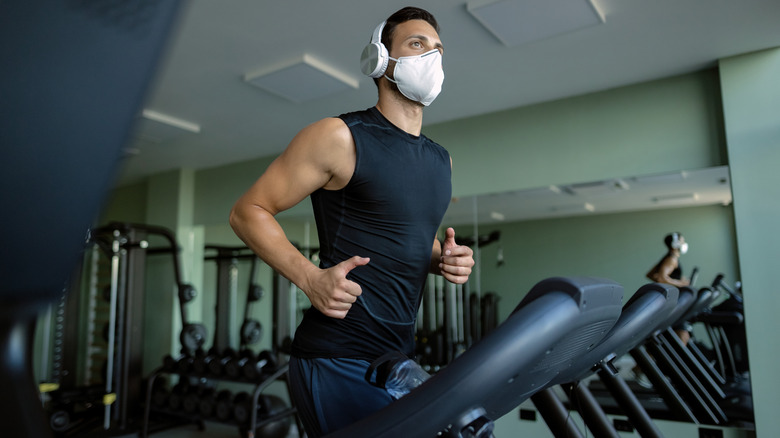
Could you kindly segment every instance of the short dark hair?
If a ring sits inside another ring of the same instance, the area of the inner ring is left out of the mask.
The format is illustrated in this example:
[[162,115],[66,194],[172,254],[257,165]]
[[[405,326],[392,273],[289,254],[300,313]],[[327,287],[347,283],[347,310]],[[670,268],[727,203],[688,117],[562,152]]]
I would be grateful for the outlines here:
[[678,241],[683,237],[681,233],[679,232],[674,232],[665,236],[664,242],[667,247],[667,248],[672,249],[672,246],[673,242]]
[[[416,7],[407,6],[397,11],[387,18],[381,35],[380,40],[387,49],[389,54],[392,48],[392,39],[395,28],[400,24],[412,20],[423,20],[429,23],[438,34],[440,30],[437,20],[431,13],[423,9]],[[375,84],[379,85],[379,78],[374,78]]]
[[389,52],[392,48],[392,39],[395,28],[400,24],[412,20],[423,20],[427,22],[439,33],[439,26],[434,16],[429,12],[423,9],[415,7],[404,7],[387,18],[385,26],[382,32],[381,41],[386,47]]

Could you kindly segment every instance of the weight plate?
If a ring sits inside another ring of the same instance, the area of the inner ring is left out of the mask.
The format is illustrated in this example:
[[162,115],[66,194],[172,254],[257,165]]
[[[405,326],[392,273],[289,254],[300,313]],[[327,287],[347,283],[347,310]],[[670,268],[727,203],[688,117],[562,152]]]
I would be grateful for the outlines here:
[[180,340],[183,347],[189,351],[194,351],[202,347],[206,341],[207,333],[205,326],[201,324],[186,324],[183,328],[180,335]]
[[260,341],[262,334],[262,326],[260,322],[256,320],[249,319],[245,321],[242,325],[241,330],[241,334],[242,340],[244,344],[254,344]]
[[261,285],[260,285],[255,284],[250,286],[249,291],[249,301],[254,302],[254,301],[258,301],[262,298],[264,294],[264,290]]

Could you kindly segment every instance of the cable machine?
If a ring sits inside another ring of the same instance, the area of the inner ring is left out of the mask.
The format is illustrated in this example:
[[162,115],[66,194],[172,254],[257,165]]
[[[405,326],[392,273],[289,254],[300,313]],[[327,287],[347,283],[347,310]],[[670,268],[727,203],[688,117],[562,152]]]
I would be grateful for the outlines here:
[[[151,255],[162,254],[171,256],[173,267],[173,280],[181,302],[185,303],[195,297],[195,289],[182,281],[176,241],[171,231],[165,228],[140,224],[113,223],[92,230],[81,274],[57,310],[55,327],[51,382],[44,386],[52,391],[47,394],[50,426],[59,436],[75,436],[94,429],[125,431],[136,430],[143,398],[143,358],[144,324],[143,320],[147,257]],[[205,338],[204,328],[197,324],[188,324],[183,303],[181,309],[183,325],[182,336],[193,339]],[[155,236],[160,237],[164,243],[160,246],[150,248],[149,239]]]

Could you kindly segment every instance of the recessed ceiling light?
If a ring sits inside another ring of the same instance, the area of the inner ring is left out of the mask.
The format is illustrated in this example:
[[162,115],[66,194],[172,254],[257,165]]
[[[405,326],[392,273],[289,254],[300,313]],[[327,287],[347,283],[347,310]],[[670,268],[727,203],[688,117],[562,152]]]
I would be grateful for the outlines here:
[[473,0],[467,3],[467,10],[505,45],[509,47],[515,46],[584,28],[604,23],[604,16],[591,0]]
[[552,207],[551,211],[558,213],[570,213],[572,214],[580,212],[595,212],[595,205],[588,203],[580,203],[578,204],[561,205]]
[[244,80],[253,85],[294,102],[299,103],[320,98],[348,90],[358,89],[359,81],[353,77],[334,68],[308,54],[303,54],[302,56],[292,59],[274,66],[257,70],[244,75]]
[[140,118],[135,130],[135,136],[142,140],[153,143],[160,143],[174,139],[188,134],[199,133],[201,129],[199,124],[188,121],[153,110],[148,109],[144,109],[141,114]]
[[684,194],[679,194],[663,195],[655,197],[651,200],[657,204],[664,205],[687,204],[698,199],[698,193],[686,193]]

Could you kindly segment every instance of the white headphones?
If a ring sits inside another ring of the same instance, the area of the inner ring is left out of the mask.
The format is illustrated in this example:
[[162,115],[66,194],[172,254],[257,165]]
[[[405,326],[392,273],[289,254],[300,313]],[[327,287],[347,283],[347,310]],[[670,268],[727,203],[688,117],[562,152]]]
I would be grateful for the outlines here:
[[678,232],[674,232],[670,235],[672,235],[672,239],[671,246],[674,249],[680,249],[681,245],[680,239],[680,235]]
[[389,61],[389,54],[387,49],[381,41],[382,32],[386,23],[384,20],[374,31],[370,42],[363,50],[360,61],[361,69],[364,74],[373,78],[379,78],[383,76],[387,68]]

